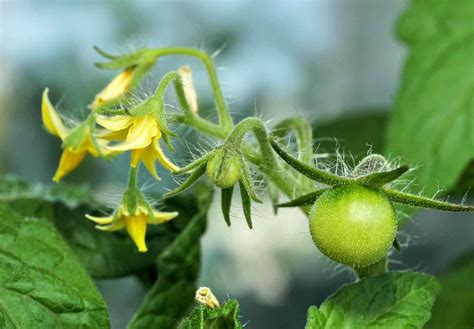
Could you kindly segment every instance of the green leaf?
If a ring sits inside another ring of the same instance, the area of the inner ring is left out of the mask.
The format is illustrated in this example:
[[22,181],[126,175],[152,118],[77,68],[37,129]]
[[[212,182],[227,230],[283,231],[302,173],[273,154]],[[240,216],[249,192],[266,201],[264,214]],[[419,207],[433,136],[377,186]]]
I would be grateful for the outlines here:
[[390,272],[383,275],[364,279],[356,283],[344,286],[326,300],[318,309],[314,306],[309,308],[306,329],[335,328],[382,328],[386,329],[411,328],[421,328],[430,319],[430,310],[433,304],[435,296],[440,288],[435,278],[426,274],[411,272]]
[[218,308],[210,309],[202,305],[193,309],[189,315],[180,322],[177,329],[193,329],[197,328],[216,329],[242,329],[243,327],[241,323],[238,319],[239,313],[239,305],[237,301],[233,299],[229,299],[225,304]]
[[408,45],[410,52],[404,68],[402,81],[397,96],[392,119],[389,126],[387,154],[402,156],[412,163],[421,164],[418,172],[419,184],[424,187],[425,194],[432,195],[440,188],[452,188],[460,175],[474,157],[474,140],[473,136],[474,126],[473,114],[474,102],[474,67],[472,57],[474,50],[474,2],[469,0],[451,1],[447,0],[431,1],[418,0],[413,2],[400,19],[398,26],[398,37]]
[[471,251],[462,257],[448,274],[440,278],[441,284],[441,291],[435,302],[432,312],[432,316],[426,327],[432,329],[443,329],[447,328],[466,329],[471,329],[474,324],[474,291],[472,288],[472,280],[474,276],[474,251]]
[[6,206],[0,204],[0,326],[1,328],[109,328],[109,323],[107,309],[102,298],[96,289],[92,281],[61,237],[50,223],[39,219],[23,217]]
[[197,195],[199,208],[193,217],[188,217],[183,228],[174,240],[158,257],[156,266],[158,273],[158,278],[146,296],[144,301],[127,327],[131,329],[146,328],[171,328],[175,327],[182,315],[188,310],[193,300],[196,289],[196,281],[198,276],[200,264],[200,240],[206,228],[206,216],[212,193],[207,186],[197,186],[200,188],[193,191],[193,195]]

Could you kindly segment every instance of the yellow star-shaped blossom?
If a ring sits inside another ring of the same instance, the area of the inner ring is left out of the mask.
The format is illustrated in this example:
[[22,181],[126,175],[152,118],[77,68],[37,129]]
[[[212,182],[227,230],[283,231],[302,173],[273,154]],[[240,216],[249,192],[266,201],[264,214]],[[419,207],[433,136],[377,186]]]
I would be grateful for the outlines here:
[[139,252],[147,252],[147,248],[145,240],[147,224],[162,224],[176,217],[179,213],[175,212],[160,212],[149,206],[139,205],[134,212],[129,211],[126,206],[122,204],[118,209],[114,215],[106,217],[97,217],[89,215],[86,215],[87,218],[97,223],[96,228],[105,231],[116,231],[125,228],[133,241],[137,247]]
[[118,140],[121,142],[106,148],[112,151],[121,152],[131,150],[131,167],[135,168],[141,160],[153,177],[159,179],[155,166],[155,161],[158,160],[163,167],[173,172],[180,169],[168,159],[161,148],[159,142],[162,136],[158,121],[153,114],[148,114],[140,117],[135,117],[123,115],[108,116],[102,115],[96,115],[96,122],[103,127],[112,132],[111,133],[102,135],[101,138],[112,140]]

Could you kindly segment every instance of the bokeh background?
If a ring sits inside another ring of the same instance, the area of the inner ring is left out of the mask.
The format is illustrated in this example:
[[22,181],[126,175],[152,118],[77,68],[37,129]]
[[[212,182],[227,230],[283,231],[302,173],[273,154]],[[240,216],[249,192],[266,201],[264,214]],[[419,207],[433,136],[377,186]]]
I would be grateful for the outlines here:
[[[94,44],[112,53],[119,53],[140,47],[183,46],[199,47],[214,55],[224,93],[237,120],[249,115],[258,115],[270,121],[298,114],[316,123],[315,141],[321,144],[322,156],[330,156],[338,149],[357,158],[371,150],[382,152],[386,124],[400,80],[406,49],[395,37],[394,31],[397,18],[407,5],[407,1],[348,0],[330,1],[184,1],[26,1],[0,0],[0,173],[14,172],[33,181],[49,183],[60,156],[60,142],[41,129],[40,100],[43,89],[49,86],[52,102],[70,118],[79,119],[87,112],[86,106],[115,73],[94,68],[93,63],[102,59],[91,49]],[[248,230],[238,205],[233,208],[233,226],[227,229],[219,210],[219,202],[217,194],[209,215],[209,227],[203,241],[203,267],[200,283],[212,287],[221,301],[230,296],[240,301],[242,318],[249,328],[300,328],[304,326],[307,306],[319,304],[341,284],[352,279],[351,274],[325,259],[312,244],[305,217],[296,210],[285,210],[274,216],[269,202],[254,207],[254,230]],[[474,226],[468,215],[421,211],[403,229],[400,238],[405,248],[393,257],[391,267],[399,269],[417,269],[441,275],[447,265],[471,247]],[[124,186],[128,160],[126,156],[112,163],[89,159],[66,181],[90,185],[103,198],[113,199]],[[145,290],[133,276],[121,279],[96,281],[109,305],[113,328],[124,328],[143,298]],[[162,75],[184,64],[192,64],[203,115],[213,117],[212,101],[204,71],[195,61],[184,58],[167,58],[162,60],[136,93],[140,95],[153,90]],[[151,190],[161,192],[176,183],[163,171],[164,181],[154,184],[144,172],[140,181]],[[188,138],[187,142],[178,139],[177,161],[183,163],[190,158],[188,146],[196,145]],[[366,112],[371,112],[371,127],[361,125],[356,119],[337,122],[340,117],[350,118]],[[191,136],[191,132],[184,129],[181,136]],[[170,93],[169,106],[176,105]],[[348,139],[335,140],[339,133]]]

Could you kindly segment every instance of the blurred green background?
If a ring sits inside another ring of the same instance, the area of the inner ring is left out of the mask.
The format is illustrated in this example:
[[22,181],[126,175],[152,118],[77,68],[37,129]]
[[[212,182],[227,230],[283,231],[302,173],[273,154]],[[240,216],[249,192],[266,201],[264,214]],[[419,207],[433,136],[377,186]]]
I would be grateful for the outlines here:
[[[51,101],[71,119],[81,119],[87,111],[86,106],[115,73],[96,69],[92,64],[102,59],[91,49],[94,44],[114,54],[142,47],[187,46],[197,47],[214,54],[223,91],[236,120],[254,114],[272,122],[288,116],[300,115],[315,123],[315,137],[322,157],[333,157],[336,149],[357,160],[369,151],[384,152],[387,127],[399,85],[407,49],[395,37],[396,20],[408,5],[407,1],[232,1],[173,2],[169,1],[15,1],[1,0],[0,5],[1,53],[0,64],[0,173],[14,172],[34,181],[49,183],[60,157],[60,141],[42,130],[40,110],[41,93],[45,87],[50,88]],[[300,328],[304,326],[307,306],[319,304],[341,284],[352,279],[351,274],[325,259],[314,247],[309,234],[305,217],[296,210],[284,210],[274,217],[269,202],[254,207],[254,229],[249,232],[238,207],[233,208],[234,218],[232,227],[227,229],[219,211],[219,202],[217,194],[209,216],[209,227],[203,241],[203,268],[200,282],[212,288],[221,300],[231,296],[240,300],[242,317],[248,328]],[[405,248],[391,259],[393,269],[414,269],[442,275],[449,271],[449,265],[472,248],[474,227],[471,215],[423,211],[415,214],[399,235]],[[104,200],[114,200],[123,188],[128,167],[128,157],[123,156],[111,163],[89,158],[67,181],[90,185]],[[133,276],[117,280],[96,281],[109,305],[113,328],[124,328],[143,298],[146,289]],[[165,58],[135,93],[139,95],[152,91],[163,74],[187,63],[192,65],[203,117],[214,117],[212,101],[204,70],[195,61],[184,58]],[[195,146],[190,129],[180,129],[179,150],[175,156],[181,165],[189,159],[188,146]],[[176,183],[166,172],[162,172],[163,181],[155,183],[143,172],[142,182],[149,190],[162,192]],[[462,196],[470,186],[465,184],[455,196]],[[177,105],[171,93],[168,106]]]

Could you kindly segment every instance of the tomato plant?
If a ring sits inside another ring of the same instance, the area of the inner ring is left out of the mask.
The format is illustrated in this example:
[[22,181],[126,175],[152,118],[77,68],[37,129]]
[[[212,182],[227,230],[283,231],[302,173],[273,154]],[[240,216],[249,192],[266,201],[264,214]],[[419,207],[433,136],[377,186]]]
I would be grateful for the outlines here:
[[[147,296],[129,323],[129,328],[244,328],[238,302],[233,299],[221,302],[208,287],[197,287],[200,265],[200,242],[208,223],[207,212],[215,190],[219,191],[222,215],[227,225],[231,225],[231,202],[239,199],[248,228],[253,229],[252,203],[262,203],[268,195],[275,212],[280,208],[296,208],[307,218],[316,256],[320,253],[349,272],[355,281],[338,289],[320,305],[309,307],[306,328],[421,328],[429,319],[440,285],[433,276],[417,271],[394,272],[388,265],[392,252],[401,248],[396,231],[402,226],[401,209],[425,208],[454,212],[473,212],[474,206],[449,202],[410,192],[406,182],[418,177],[430,192],[436,179],[424,172],[420,174],[399,158],[390,161],[382,154],[369,154],[353,167],[340,159],[336,167],[321,164],[310,122],[301,117],[291,117],[269,123],[251,116],[235,122],[222,91],[213,56],[199,49],[183,47],[143,48],[120,54],[112,54],[94,47],[104,61],[96,64],[97,68],[116,71],[115,77],[97,92],[82,120],[70,120],[50,99],[48,87],[44,89],[41,101],[41,119],[46,132],[58,138],[62,151],[55,174],[51,173],[54,185],[35,184],[11,174],[0,177],[0,328],[106,328],[110,326],[106,304],[91,278],[116,278],[131,275],[138,276],[147,289]],[[389,150],[397,155],[419,155],[432,173],[441,168],[440,181],[451,187],[467,163],[473,164],[472,121],[462,119],[472,113],[472,102],[461,97],[472,92],[472,63],[465,60],[472,57],[472,16],[469,11],[434,6],[436,10],[425,9],[428,2],[417,2],[401,21],[400,34],[413,47],[389,129]],[[124,153],[129,156],[127,183],[114,205],[104,204],[96,199],[91,191],[62,182],[89,156],[111,162]],[[163,75],[152,93],[140,99],[133,94],[160,60],[171,55],[197,60],[203,67],[212,89],[216,120],[202,113],[190,66],[184,65]],[[178,138],[199,148],[209,140],[213,140],[198,158],[186,151],[184,165],[178,163],[175,149]],[[140,174],[147,175],[164,193],[150,195],[138,182]],[[161,171],[177,178],[171,189],[159,184]],[[172,112],[164,99],[171,89],[179,105]],[[452,136],[445,138],[440,134],[445,124],[452,124]],[[443,15],[450,17],[440,29],[432,28]],[[182,127],[196,131],[196,138],[187,139]],[[463,273],[445,281],[454,286],[458,277],[470,277]],[[466,152],[456,152],[451,144],[465,145]],[[416,27],[418,15],[423,17],[422,32]],[[422,114],[411,117],[405,112],[417,110]],[[450,32],[439,37],[443,42],[433,42],[445,29]],[[445,87],[451,76],[457,76],[452,85]],[[341,173],[337,168],[341,161],[346,170]],[[265,183],[256,188],[255,177]],[[444,153],[449,154],[448,160],[437,158]],[[447,60],[446,65],[439,65],[438,60]],[[241,198],[233,198],[235,189]]]

